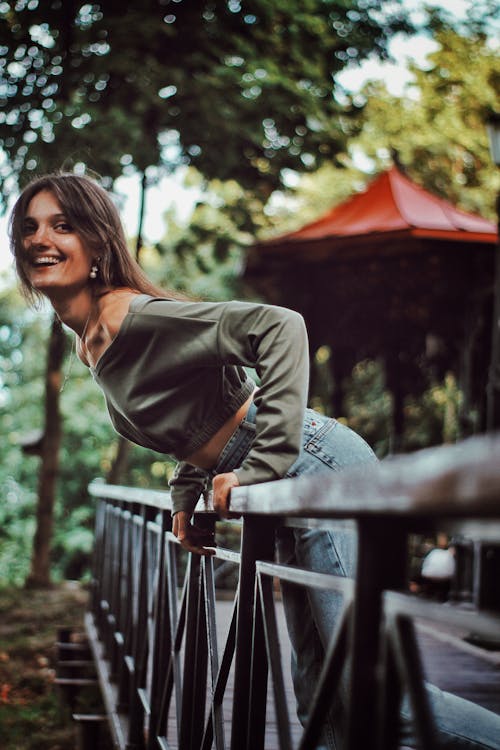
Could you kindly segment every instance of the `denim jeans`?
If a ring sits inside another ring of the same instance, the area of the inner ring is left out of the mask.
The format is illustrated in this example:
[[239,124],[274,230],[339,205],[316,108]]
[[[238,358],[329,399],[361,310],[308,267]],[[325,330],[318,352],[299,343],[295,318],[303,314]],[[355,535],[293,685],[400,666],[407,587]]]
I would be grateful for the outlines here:
[[[314,692],[324,660],[324,654],[343,607],[342,594],[334,592],[304,587],[282,582],[283,603],[292,650],[292,673],[299,720],[305,725],[311,698]],[[369,466],[378,460],[372,450],[360,436],[339,422],[307,409],[304,420],[303,447],[298,457],[287,473],[287,477],[311,474],[323,471],[338,471],[350,466]],[[339,522],[338,528],[327,530],[282,528],[277,532],[277,561],[322,573],[351,577],[355,575],[357,543],[355,525],[349,522]],[[429,685],[428,694],[439,734],[438,747],[444,750],[500,750],[500,716],[477,705]],[[240,464],[250,448],[254,433],[255,408],[253,404],[244,424],[234,433],[224,450],[213,474],[232,470]],[[342,750],[342,688],[322,733],[321,749]],[[403,705],[401,728],[401,743],[406,747],[417,747],[407,706]]]

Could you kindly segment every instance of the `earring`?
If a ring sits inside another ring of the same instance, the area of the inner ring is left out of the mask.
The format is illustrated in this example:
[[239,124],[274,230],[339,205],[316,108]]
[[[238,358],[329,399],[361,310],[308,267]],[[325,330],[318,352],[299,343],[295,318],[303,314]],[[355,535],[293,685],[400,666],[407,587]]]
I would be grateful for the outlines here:
[[97,264],[94,263],[91,267],[89,275],[89,278],[93,280],[97,278],[98,273],[99,269],[97,265]]

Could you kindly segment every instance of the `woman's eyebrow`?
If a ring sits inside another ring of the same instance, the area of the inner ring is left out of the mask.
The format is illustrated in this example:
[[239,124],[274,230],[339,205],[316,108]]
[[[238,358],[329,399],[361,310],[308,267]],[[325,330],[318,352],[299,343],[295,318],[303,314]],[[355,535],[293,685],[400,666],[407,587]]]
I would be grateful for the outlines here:
[[[67,218],[65,214],[60,212],[53,214],[48,217],[50,221],[67,220]],[[24,223],[33,222],[34,222],[38,221],[37,217],[28,214],[24,218]]]

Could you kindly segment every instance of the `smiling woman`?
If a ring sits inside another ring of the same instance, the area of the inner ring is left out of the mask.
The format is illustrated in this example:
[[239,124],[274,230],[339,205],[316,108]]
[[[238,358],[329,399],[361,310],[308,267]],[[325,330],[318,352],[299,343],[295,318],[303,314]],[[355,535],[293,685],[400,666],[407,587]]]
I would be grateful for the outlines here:
[[75,294],[82,288],[87,288],[91,270],[98,260],[75,232],[62,211],[60,204],[51,192],[45,190],[36,194],[30,202],[24,221],[23,231],[25,252],[22,259],[24,271],[33,289],[46,295],[54,302],[58,299],[67,297],[69,293]]
[[[360,471],[376,462],[374,453],[362,438],[338,421],[307,409],[309,352],[306,327],[300,314],[290,309],[244,301],[198,302],[156,288],[144,275],[128,251],[118,214],[110,197],[96,182],[75,175],[59,174],[38,179],[27,187],[14,207],[11,226],[11,242],[22,287],[29,299],[46,296],[63,322],[76,331],[78,356],[90,367],[95,381],[104,393],[113,425],[121,435],[143,446],[175,457],[179,461],[171,483],[173,532],[186,550],[205,555],[213,554],[214,537],[191,522],[200,495],[211,487],[214,509],[223,517],[230,515],[230,491],[234,487],[323,471],[338,471],[356,464]],[[306,723],[312,697],[323,663],[323,652],[342,612],[339,594],[282,588],[288,628],[294,651],[294,680],[299,716]],[[281,528],[277,533],[276,551],[279,561],[334,575],[353,575],[356,555],[355,530],[344,526],[330,530]],[[438,692],[437,699],[445,704],[440,717],[458,716],[452,727],[443,722],[439,725],[449,748],[496,748],[500,730],[498,718]],[[341,693],[334,715],[326,717],[321,747],[338,748],[344,697]],[[254,368],[259,378],[259,389],[245,368]],[[481,740],[474,741],[479,726]]]

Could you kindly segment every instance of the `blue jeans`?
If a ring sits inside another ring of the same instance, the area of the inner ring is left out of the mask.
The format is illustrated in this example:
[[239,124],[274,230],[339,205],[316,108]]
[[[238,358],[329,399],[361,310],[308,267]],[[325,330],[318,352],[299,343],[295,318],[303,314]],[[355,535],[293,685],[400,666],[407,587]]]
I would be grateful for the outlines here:
[[[327,645],[339,619],[343,605],[342,594],[282,582],[283,603],[292,649],[292,672],[299,719],[304,725],[307,720],[310,700],[318,681]],[[338,471],[350,466],[369,466],[377,461],[374,453],[363,439],[341,423],[307,409],[304,421],[303,447],[298,457],[287,473],[287,477],[311,474],[327,470]],[[277,561],[322,573],[351,577],[355,575],[357,543],[355,525],[348,522],[339,522],[338,528],[329,531],[281,528],[277,534]],[[500,750],[500,716],[477,705],[429,685],[428,693],[439,734],[438,746],[444,750]],[[221,473],[235,468],[240,464],[250,448],[254,433],[255,408],[253,404],[244,423],[236,432],[225,447],[214,473]],[[341,750],[342,744],[341,730],[342,690],[323,730],[321,749]],[[401,743],[409,747],[416,747],[408,712],[403,705],[402,718]]]

